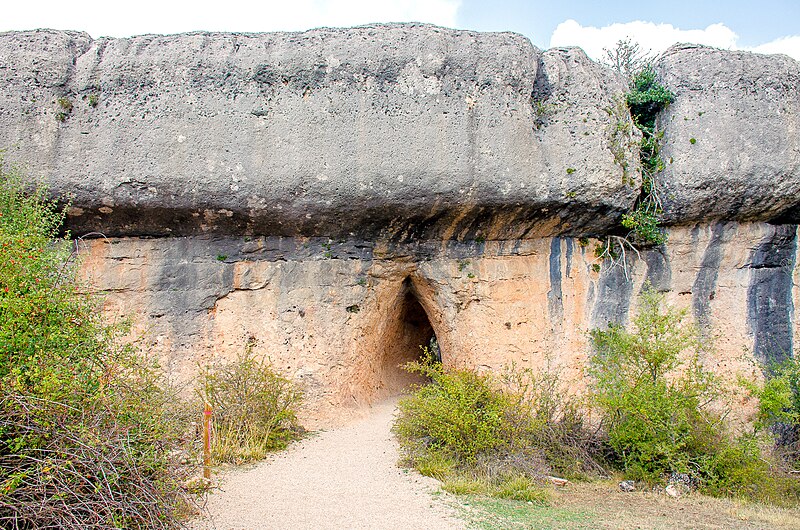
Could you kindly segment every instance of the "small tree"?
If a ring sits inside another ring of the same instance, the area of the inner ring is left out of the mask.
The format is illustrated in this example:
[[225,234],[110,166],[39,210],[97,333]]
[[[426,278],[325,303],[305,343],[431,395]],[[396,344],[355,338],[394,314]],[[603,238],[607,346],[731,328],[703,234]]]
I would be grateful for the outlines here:
[[665,307],[663,296],[647,285],[639,299],[639,312],[633,323],[632,332],[614,324],[606,330],[595,330],[591,333],[596,352],[591,362],[592,393],[607,434],[611,460],[631,478],[658,483],[671,473],[685,473],[690,475],[703,492],[714,495],[731,495],[781,502],[784,496],[797,498],[797,486],[770,475],[769,462],[763,458],[758,437],[747,433],[735,438],[729,433],[723,420],[724,415],[711,409],[711,404],[724,405],[721,382],[702,366],[699,358],[702,348],[696,328],[685,320],[686,311]]
[[624,77],[630,85],[635,74],[647,68],[651,65],[653,58],[652,53],[643,51],[639,43],[632,41],[629,36],[624,39],[619,40],[613,48],[603,48],[604,55],[600,61],[611,67]]
[[612,325],[606,330],[593,330],[591,334],[596,353],[591,362],[594,401],[602,414],[608,434],[608,442],[618,464],[632,477],[652,481],[667,473],[696,471],[718,434],[721,420],[706,408],[719,394],[718,384],[712,374],[704,369],[699,360],[700,345],[694,327],[685,322],[686,312],[673,309],[662,310],[663,296],[648,286],[639,299],[639,309],[631,333],[618,325]]

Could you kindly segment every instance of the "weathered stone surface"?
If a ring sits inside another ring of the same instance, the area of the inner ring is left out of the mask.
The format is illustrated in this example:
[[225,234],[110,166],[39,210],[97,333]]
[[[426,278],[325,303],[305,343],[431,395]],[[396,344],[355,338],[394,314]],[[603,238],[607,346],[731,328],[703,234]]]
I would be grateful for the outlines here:
[[[511,237],[607,230],[635,200],[636,186],[626,185],[609,146],[614,117],[605,112],[624,88],[617,78],[576,49],[539,52],[525,37],[508,33],[478,33],[418,25],[388,25],[346,29],[322,29],[299,33],[249,34],[192,34],[92,40],[85,34],[45,31],[0,34],[0,145],[12,146],[8,155],[47,177],[54,193],[74,195],[70,224],[78,231],[100,230],[108,234],[149,235],[228,233],[346,237],[427,238]],[[63,122],[56,121],[59,97],[69,98],[74,107]],[[535,83],[543,115],[536,113],[531,101]],[[536,119],[545,119],[548,126],[536,128]]]
[[[458,31],[423,25],[382,25],[343,30],[323,29],[300,33],[252,34],[193,34],[93,40],[82,32],[41,31],[0,33],[0,146],[49,181],[54,194],[74,196],[70,225],[77,233],[97,230],[114,235],[236,234],[349,237],[351,233],[372,239],[507,239],[553,235],[599,235],[618,226],[619,217],[636,199],[637,165],[625,111],[619,104],[624,87],[614,75],[573,48],[539,51],[518,34]],[[659,176],[668,224],[686,224],[711,220],[794,222],[800,221],[800,63],[790,58],[679,45],[665,53],[657,70],[678,98],[660,119],[668,168]],[[70,101],[71,111],[59,107],[58,98]]]
[[798,63],[790,59],[683,46],[670,50],[657,68],[678,99],[660,118],[668,167],[658,178],[670,227],[667,245],[628,254],[625,267],[595,269],[594,239],[619,228],[619,217],[635,203],[639,188],[635,130],[622,103],[621,80],[576,49],[538,50],[515,34],[481,34],[412,24],[279,34],[194,34],[93,40],[82,33],[47,31],[0,34],[0,145],[9,146],[7,156],[47,179],[54,194],[74,197],[68,221],[76,235],[97,230],[112,237],[85,241],[84,272],[96,289],[105,293],[108,313],[129,315],[175,375],[188,378],[205,361],[235,357],[249,343],[307,389],[309,426],[339,421],[415,380],[398,368],[435,334],[445,363],[495,371],[513,360],[522,366],[556,365],[579,387],[589,352],[587,330],[613,322],[628,323],[636,311],[636,298],[646,281],[665,293],[670,303],[685,308],[707,337],[717,340],[702,362],[724,375],[758,370],[752,360],[776,361],[795,351],[800,339],[800,246],[798,242],[800,191]]
[[[564,377],[580,388],[590,349],[587,330],[613,322],[627,323],[636,311],[636,297],[647,280],[664,292],[670,304],[687,309],[716,345],[702,361],[726,378],[758,371],[750,351],[767,361],[778,360],[794,348],[800,329],[792,309],[800,304],[797,227],[731,222],[671,229],[669,244],[630,259],[627,278],[622,268],[594,270],[593,240],[587,245],[573,238],[543,238],[520,242],[455,243],[409,247],[360,242],[277,238],[188,238],[90,240],[83,268],[98,290],[106,292],[108,312],[136,315],[137,329],[147,331],[153,350],[162,354],[172,372],[186,377],[201,363],[236,356],[248,343],[307,388],[309,403],[306,417],[310,425],[340,421],[411,381],[397,366],[417,355],[418,347],[435,332],[445,363],[495,371],[513,361],[521,366],[542,367],[548,362],[562,369]],[[773,259],[764,255],[764,248],[780,240]],[[796,283],[784,290],[778,277],[793,278]]]
[[676,95],[675,101],[661,117],[661,127],[665,134],[663,152],[668,168],[658,177],[664,186],[665,215],[668,222],[681,224],[719,219],[730,220],[759,220],[792,223],[800,222],[800,63],[786,56],[778,55],[768,56],[744,52],[733,52],[692,45],[676,45],[663,55],[657,68],[665,83]]

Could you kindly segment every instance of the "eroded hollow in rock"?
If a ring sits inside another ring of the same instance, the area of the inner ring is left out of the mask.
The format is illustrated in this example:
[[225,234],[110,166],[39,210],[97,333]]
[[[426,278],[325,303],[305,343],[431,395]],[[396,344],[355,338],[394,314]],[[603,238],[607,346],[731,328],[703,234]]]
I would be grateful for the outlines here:
[[402,367],[408,362],[420,359],[422,352],[421,346],[428,346],[434,338],[434,330],[426,312],[420,302],[410,279],[406,279],[398,296],[391,320],[384,328],[384,332],[378,345],[379,364],[376,374],[379,380],[377,387],[377,399],[384,398],[402,393],[414,384],[424,384],[428,379],[418,374],[409,372]]

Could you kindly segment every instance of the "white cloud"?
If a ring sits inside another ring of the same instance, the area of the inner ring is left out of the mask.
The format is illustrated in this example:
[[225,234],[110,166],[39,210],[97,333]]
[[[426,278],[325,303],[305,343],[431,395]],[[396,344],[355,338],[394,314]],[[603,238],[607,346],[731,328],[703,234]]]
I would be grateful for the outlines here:
[[781,53],[785,54],[795,59],[800,61],[800,35],[794,36],[783,37],[775,40],[755,47],[750,50],[760,53],[774,54]]
[[424,22],[452,27],[456,25],[456,16],[462,0],[196,0],[192,1],[160,0],[141,0],[120,4],[109,3],[105,0],[75,0],[66,3],[60,0],[40,0],[33,2],[14,2],[3,8],[0,31],[42,28],[69,29],[88,31],[93,37],[106,36],[122,37],[147,33],[174,33],[200,30],[242,32],[287,31],[303,30],[323,26],[350,26],[378,22]]
[[589,26],[584,27],[574,20],[567,20],[557,26],[551,37],[550,46],[580,46],[593,59],[601,59],[604,55],[603,48],[613,48],[618,41],[629,37],[645,50],[650,50],[655,53],[660,53],[676,42],[691,42],[729,49],[735,47],[737,36],[734,32],[722,24],[713,24],[702,30],[682,30],[669,24],[656,24],[651,22],[637,21],[625,23],[617,23],[600,28]]
[[567,20],[557,26],[551,37],[550,47],[569,46],[580,46],[592,58],[598,60],[604,56],[603,48],[613,48],[618,41],[629,37],[634,41],[639,43],[643,50],[650,50],[656,54],[661,53],[674,43],[683,42],[702,44],[724,49],[747,49],[761,53],[785,53],[800,61],[800,36],[785,37],[753,48],[738,47],[738,35],[722,23],[710,25],[704,29],[684,30],[675,27],[670,24],[656,24],[651,22],[639,21],[613,24],[599,28],[590,26],[583,26],[574,20]]

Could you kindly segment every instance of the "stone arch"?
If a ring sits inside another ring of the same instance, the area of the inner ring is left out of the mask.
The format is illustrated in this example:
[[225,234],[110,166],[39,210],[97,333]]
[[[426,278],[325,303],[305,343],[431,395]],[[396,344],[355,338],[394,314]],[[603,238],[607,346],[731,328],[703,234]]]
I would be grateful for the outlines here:
[[416,271],[408,276],[409,287],[424,310],[432,327],[440,348],[441,360],[444,365],[452,365],[454,361],[451,336],[449,332],[450,328],[444,318],[437,291],[433,283],[418,272]]
[[[412,385],[425,383],[425,379],[418,374],[409,373],[401,367],[406,363],[420,358],[422,345],[427,345],[433,336],[440,340],[441,321],[432,290],[417,273],[406,273],[383,279],[376,288],[374,303],[364,307],[367,321],[357,345],[357,361],[354,367],[351,389],[357,402],[368,404],[402,393]],[[446,349],[442,348],[442,359],[447,359]]]

